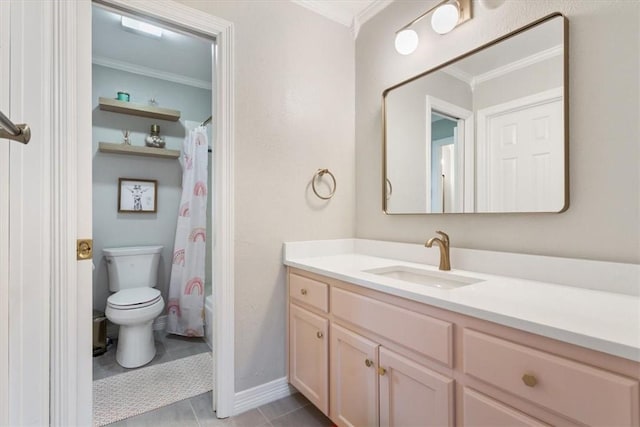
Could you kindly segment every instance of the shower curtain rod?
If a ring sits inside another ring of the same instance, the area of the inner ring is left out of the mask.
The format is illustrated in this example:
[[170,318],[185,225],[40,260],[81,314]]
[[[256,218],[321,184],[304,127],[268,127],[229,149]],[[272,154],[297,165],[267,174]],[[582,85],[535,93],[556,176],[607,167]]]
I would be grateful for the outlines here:
[[211,122],[212,118],[212,116],[209,117],[209,118],[202,122],[200,126],[205,126],[209,123]]

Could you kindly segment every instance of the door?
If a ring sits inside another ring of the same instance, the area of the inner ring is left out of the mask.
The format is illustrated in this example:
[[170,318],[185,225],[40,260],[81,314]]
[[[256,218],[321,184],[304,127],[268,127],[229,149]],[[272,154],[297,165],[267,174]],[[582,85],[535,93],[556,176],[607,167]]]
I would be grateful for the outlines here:
[[295,387],[326,415],[328,415],[328,384],[329,380],[328,371],[328,358],[329,354],[328,337],[328,320],[296,306],[291,303],[290,308],[290,343],[289,348],[290,382]]
[[454,380],[442,375],[385,348],[380,347],[380,426],[394,426],[398,427],[407,426],[453,426],[454,414]]
[[353,332],[332,323],[330,331],[331,339],[330,382],[331,392],[330,417],[339,427],[354,426],[377,426],[379,421],[378,414],[378,376],[377,372],[378,362],[378,344],[371,341]]
[[564,181],[564,130],[562,125],[563,105],[561,98],[492,115],[486,117],[487,180],[488,186],[487,190],[488,212],[548,212],[560,210],[564,204],[563,188],[551,184]]

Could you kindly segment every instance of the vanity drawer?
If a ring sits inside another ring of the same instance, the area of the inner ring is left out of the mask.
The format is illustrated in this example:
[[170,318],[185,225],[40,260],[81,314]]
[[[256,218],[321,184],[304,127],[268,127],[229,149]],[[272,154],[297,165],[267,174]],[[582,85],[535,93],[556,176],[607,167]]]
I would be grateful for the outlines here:
[[333,315],[397,343],[407,348],[425,355],[450,367],[452,366],[452,341],[453,327],[451,323],[418,313],[399,307],[334,287],[331,291],[331,305]]
[[325,312],[328,312],[328,284],[293,273],[290,273],[289,278],[289,294],[292,299],[302,302]]
[[465,373],[581,423],[589,425],[627,426],[637,425],[639,408],[638,381],[518,344],[468,329],[463,330],[463,364]]
[[510,427],[514,426],[533,427],[548,427],[548,425],[489,397],[465,387],[463,391],[463,427]]

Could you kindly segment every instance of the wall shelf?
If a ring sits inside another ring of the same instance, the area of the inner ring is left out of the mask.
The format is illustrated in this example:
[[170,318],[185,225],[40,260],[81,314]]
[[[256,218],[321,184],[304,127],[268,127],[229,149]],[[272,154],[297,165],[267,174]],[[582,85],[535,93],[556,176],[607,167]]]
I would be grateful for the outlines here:
[[176,159],[180,157],[180,150],[175,150],[142,146],[126,145],[118,143],[99,142],[99,151],[104,153],[119,154],[143,156],[170,159]]
[[170,121],[178,121],[181,115],[181,111],[132,103],[109,98],[99,97],[99,106],[100,110],[150,118],[153,118]]

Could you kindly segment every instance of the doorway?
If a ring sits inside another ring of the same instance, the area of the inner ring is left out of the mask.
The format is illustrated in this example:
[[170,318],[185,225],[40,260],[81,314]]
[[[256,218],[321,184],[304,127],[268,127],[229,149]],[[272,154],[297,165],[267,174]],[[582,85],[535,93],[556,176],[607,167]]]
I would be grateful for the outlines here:
[[[208,136],[204,124],[212,114],[212,88],[214,40],[201,37],[96,4],[92,10],[92,24],[93,234],[94,266],[93,293],[94,323],[98,325],[93,354],[94,423],[102,425],[213,390],[212,347],[211,324],[204,324],[204,306],[212,312],[212,249],[210,228],[206,227],[215,194],[209,191],[212,171],[206,146],[187,153],[182,141],[197,129],[201,137]],[[185,257],[174,254],[184,252],[177,223],[185,223],[198,232]],[[184,196],[183,184],[195,178],[201,186],[197,197]],[[135,379],[136,387],[128,387],[124,375]],[[202,145],[215,145],[215,141],[202,139]],[[162,372],[164,380],[159,381],[153,372]],[[177,369],[187,373],[179,377],[172,374]],[[201,366],[200,372],[185,367]],[[182,389],[176,381],[187,382]],[[126,255],[136,248],[136,255]],[[137,264],[130,269],[127,262]]]
[[[234,317],[233,272],[233,126],[233,24],[227,21],[173,2],[142,1],[133,3],[121,0],[105,0],[96,3],[157,23],[216,40],[214,59],[216,73],[212,79],[212,88],[215,94],[212,108],[215,127],[215,145],[212,153],[215,175],[212,179],[216,198],[212,207],[214,243],[213,280],[217,285],[214,289],[214,346],[217,350],[214,358],[216,393],[212,400],[216,403],[218,417],[226,417],[232,414],[234,405],[233,321]],[[54,99],[67,100],[66,109],[61,109],[57,121],[66,125],[60,128],[73,134],[72,138],[54,137],[51,143],[52,149],[77,154],[77,159],[65,171],[72,179],[55,181],[52,185],[62,204],[70,214],[65,217],[54,218],[59,227],[75,231],[84,237],[91,237],[91,222],[82,213],[91,211],[92,191],[91,185],[86,185],[86,177],[91,175],[92,154],[88,143],[92,138],[90,110],[91,102],[91,2],[61,2],[54,4],[52,11],[44,10],[64,36],[53,41],[52,48],[63,53],[59,57],[60,79],[66,84],[54,87],[51,92]],[[86,425],[91,423],[91,353],[85,350],[91,339],[90,327],[92,296],[90,290],[92,273],[90,261],[76,261],[75,251],[60,251],[60,264],[72,266],[73,273],[66,281],[55,280],[52,285],[52,294],[74,295],[74,298],[61,298],[51,305],[52,332],[51,363],[51,418],[53,424],[68,425]],[[54,245],[65,245],[70,236],[63,235],[54,237]]]

